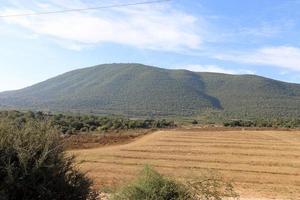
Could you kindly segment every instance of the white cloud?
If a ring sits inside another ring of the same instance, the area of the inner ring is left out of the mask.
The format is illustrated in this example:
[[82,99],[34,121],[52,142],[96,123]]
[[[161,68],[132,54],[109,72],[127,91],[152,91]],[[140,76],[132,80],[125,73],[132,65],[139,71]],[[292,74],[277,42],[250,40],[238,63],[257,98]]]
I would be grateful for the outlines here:
[[[178,51],[186,49],[199,49],[203,41],[202,36],[202,31],[198,28],[205,25],[204,21],[184,12],[173,9],[170,5],[146,5],[124,8],[112,9],[78,13],[78,12],[59,14],[22,17],[13,17],[4,19],[5,23],[15,24],[32,31],[33,33],[48,36],[57,39],[73,42],[77,50],[79,45],[94,45],[107,42],[122,44],[141,48],[172,51]],[[13,7],[1,11],[2,15],[33,12],[32,6],[28,9]],[[51,0],[52,4],[45,4],[35,3],[35,8],[50,10],[58,9],[57,4],[58,0]],[[79,1],[77,4],[83,3]],[[61,5],[58,7],[61,9]]]
[[247,52],[234,52],[226,54],[220,54],[213,56],[216,58],[222,60],[227,60],[236,62],[249,64],[266,65],[274,66],[285,69],[297,71],[300,71],[300,48],[287,46],[278,46],[276,47],[267,47]]
[[184,69],[196,72],[213,72],[217,73],[232,74],[254,74],[256,73],[250,70],[240,69],[229,69],[223,68],[219,66],[215,65],[204,65],[194,64],[192,65],[185,65],[173,67],[175,69]]

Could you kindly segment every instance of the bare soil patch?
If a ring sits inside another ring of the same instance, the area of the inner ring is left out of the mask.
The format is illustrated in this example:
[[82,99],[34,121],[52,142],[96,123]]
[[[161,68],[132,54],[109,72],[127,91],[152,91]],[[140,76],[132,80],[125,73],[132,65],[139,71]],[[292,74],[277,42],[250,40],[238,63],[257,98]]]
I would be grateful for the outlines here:
[[132,142],[137,139],[139,138],[155,131],[155,129],[139,129],[137,130],[128,130],[112,131],[100,133],[95,132],[93,133],[85,133],[67,136],[64,139],[66,146],[66,148],[70,150],[74,150],[97,148],[107,146],[126,144]]

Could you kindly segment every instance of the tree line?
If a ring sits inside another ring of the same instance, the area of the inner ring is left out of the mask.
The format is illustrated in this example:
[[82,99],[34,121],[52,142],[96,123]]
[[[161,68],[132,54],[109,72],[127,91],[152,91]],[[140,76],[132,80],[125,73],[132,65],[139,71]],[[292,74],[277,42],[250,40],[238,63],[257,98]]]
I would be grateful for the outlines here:
[[74,115],[46,113],[41,111],[37,112],[27,111],[29,112],[13,111],[0,111],[0,119],[6,119],[12,121],[19,126],[21,126],[27,122],[32,120],[43,121],[47,120],[51,122],[52,126],[64,134],[75,134],[81,132],[107,131],[112,130],[142,129],[159,128],[167,128],[174,127],[175,125],[174,121],[170,121],[163,119],[159,120],[149,119],[132,119],[121,117],[110,116],[82,115]]
[[261,127],[280,128],[300,128],[300,119],[295,118],[293,119],[261,119],[247,120],[235,119],[226,121],[222,124],[226,127]]

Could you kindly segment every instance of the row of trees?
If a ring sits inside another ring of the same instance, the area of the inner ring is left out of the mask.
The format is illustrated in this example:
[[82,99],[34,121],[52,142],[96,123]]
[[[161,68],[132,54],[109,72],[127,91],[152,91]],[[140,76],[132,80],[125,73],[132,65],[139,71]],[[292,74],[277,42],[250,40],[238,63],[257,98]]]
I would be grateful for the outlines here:
[[111,130],[143,129],[158,128],[163,128],[174,127],[175,125],[173,121],[168,121],[164,119],[160,120],[147,119],[145,120],[140,119],[134,120],[126,118],[118,117],[106,117],[91,115],[75,115],[55,114],[39,112],[30,112],[8,111],[2,111],[0,114],[0,119],[8,119],[13,121],[17,124],[21,125],[32,119],[40,121],[48,120],[56,128],[63,134],[72,134],[80,132],[106,131]]
[[234,119],[236,120],[232,120],[224,122],[224,126],[229,127],[263,127],[282,128],[299,128],[300,126],[300,119],[264,119],[246,120],[242,120]]

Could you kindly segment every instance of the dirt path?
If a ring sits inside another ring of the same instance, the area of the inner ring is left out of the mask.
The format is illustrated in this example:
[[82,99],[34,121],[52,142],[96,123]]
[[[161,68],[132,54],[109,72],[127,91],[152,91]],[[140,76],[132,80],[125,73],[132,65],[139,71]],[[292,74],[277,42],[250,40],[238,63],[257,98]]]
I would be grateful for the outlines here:
[[95,181],[96,186],[100,188],[104,186],[118,185],[133,178],[142,169],[145,164],[150,164],[162,173],[179,178],[186,178],[197,174],[205,170],[215,170],[221,173],[225,177],[233,180],[237,189],[241,194],[241,199],[267,199],[281,199],[279,200],[291,199],[295,200],[300,199],[300,131],[251,131],[247,130],[243,131],[208,131],[186,130],[169,130],[165,131],[158,131],[142,137],[135,141],[128,144],[104,147],[100,148],[74,151],[81,166],[82,170],[87,171]]

